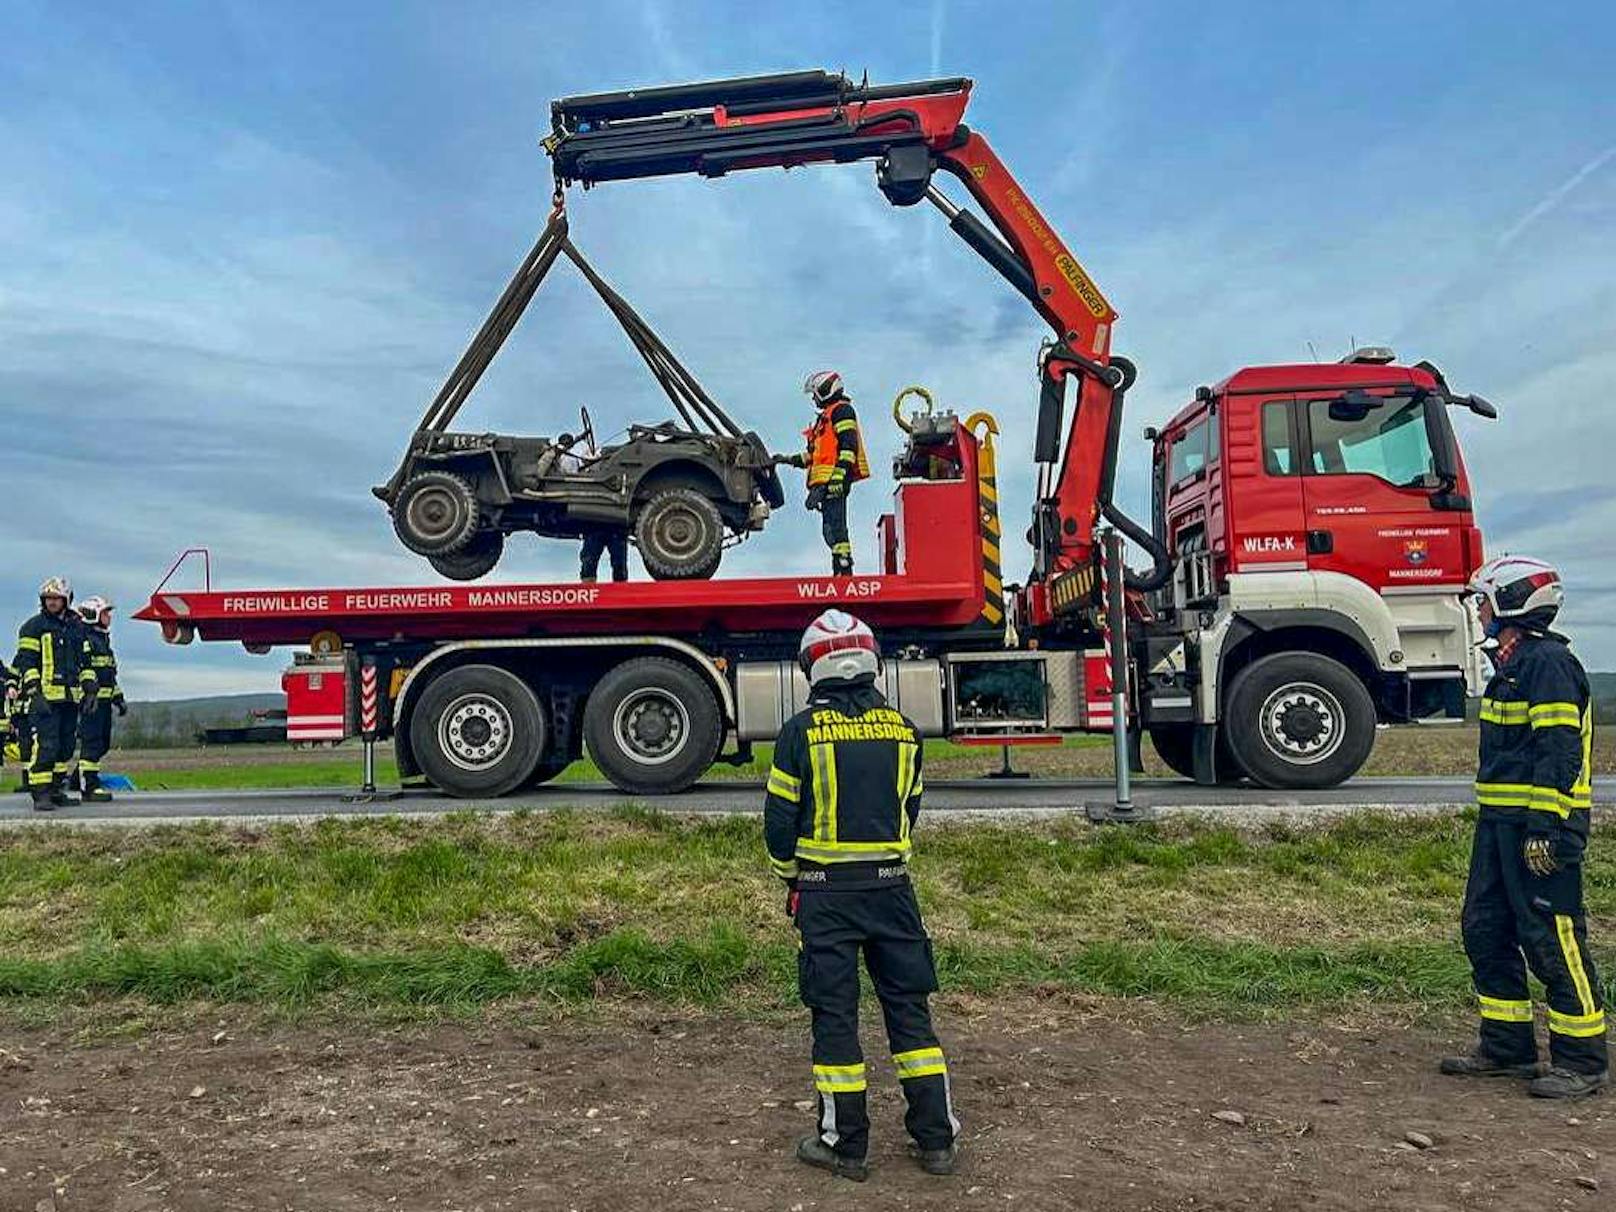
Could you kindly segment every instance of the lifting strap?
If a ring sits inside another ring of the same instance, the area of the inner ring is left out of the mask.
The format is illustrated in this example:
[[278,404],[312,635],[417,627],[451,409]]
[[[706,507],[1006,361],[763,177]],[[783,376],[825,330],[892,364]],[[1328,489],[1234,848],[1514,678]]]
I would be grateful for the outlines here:
[[493,308],[429,406],[418,427],[418,432],[447,430],[514,328],[558,257],[564,253],[589,282],[619,324],[688,429],[696,431],[702,428],[721,436],[741,437],[742,431],[634,309],[604,281],[570,239],[565,211],[553,215],[505,288]]

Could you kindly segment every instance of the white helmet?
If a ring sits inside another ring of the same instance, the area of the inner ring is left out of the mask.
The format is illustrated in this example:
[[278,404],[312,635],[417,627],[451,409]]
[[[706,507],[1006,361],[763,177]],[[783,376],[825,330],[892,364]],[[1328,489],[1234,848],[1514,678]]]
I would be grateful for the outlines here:
[[93,625],[99,625],[102,613],[114,610],[114,604],[109,600],[99,596],[91,596],[78,604],[76,608],[79,614],[86,624]]
[[1488,601],[1497,624],[1510,624],[1532,629],[1546,629],[1560,610],[1564,597],[1559,573],[1552,565],[1531,557],[1506,555],[1486,562],[1471,578],[1468,591]]
[[812,686],[827,678],[846,679],[879,672],[880,664],[879,646],[869,626],[851,614],[837,609],[829,609],[822,614],[804,631],[799,648],[799,663]]
[[49,597],[61,597],[70,605],[73,600],[73,592],[69,579],[64,576],[50,576],[42,583],[39,590],[39,597],[43,599]]
[[822,370],[809,375],[804,384],[804,392],[811,397],[816,406],[822,407],[845,395],[843,380],[839,372],[832,370]]

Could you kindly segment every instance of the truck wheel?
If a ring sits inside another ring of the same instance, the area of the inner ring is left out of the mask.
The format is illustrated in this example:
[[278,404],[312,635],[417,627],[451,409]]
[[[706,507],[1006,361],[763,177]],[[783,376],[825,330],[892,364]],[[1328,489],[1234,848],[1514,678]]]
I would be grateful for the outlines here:
[[452,669],[430,682],[411,712],[410,740],[417,765],[435,786],[456,797],[497,797],[517,789],[534,772],[547,743],[547,728],[544,712],[532,689],[511,673],[491,665],[470,665]]
[[1298,653],[1278,653],[1261,658],[1238,674],[1230,690],[1223,726],[1235,758],[1254,782],[1269,788],[1311,789],[1336,786],[1355,774],[1367,758],[1374,744],[1376,716],[1370,694],[1349,668],[1327,657]]
[[522,784],[522,791],[539,787],[555,779],[571,765],[570,760],[545,757]]
[[717,507],[711,499],[700,491],[685,486],[657,490],[640,509],[635,528],[635,535],[643,563],[654,579],[707,579],[713,575],[720,563],[724,533],[723,521]]
[[667,658],[637,658],[618,666],[605,675],[588,697],[583,719],[583,733],[590,754],[611,784],[624,791],[637,794],[672,794],[688,789],[711,766],[722,741],[723,728],[717,701],[705,679],[689,667]]
[[1161,724],[1150,727],[1149,734],[1153,747],[1164,764],[1183,777],[1194,779],[1193,756],[1193,724]]
[[[1191,724],[1160,724],[1150,729],[1150,738],[1157,755],[1172,771],[1186,778],[1195,779],[1193,750],[1195,725]],[[1218,786],[1236,785],[1246,776],[1230,749],[1227,738],[1228,728],[1220,724],[1216,742],[1215,765]]]
[[504,535],[498,531],[484,531],[477,533],[465,547],[455,553],[428,557],[430,564],[441,576],[458,581],[475,580],[485,575],[496,567],[503,553]]
[[470,484],[458,475],[444,470],[429,470],[413,475],[401,488],[392,510],[395,532],[406,547],[420,555],[428,556],[453,554],[466,547],[476,535],[479,518],[479,505]]

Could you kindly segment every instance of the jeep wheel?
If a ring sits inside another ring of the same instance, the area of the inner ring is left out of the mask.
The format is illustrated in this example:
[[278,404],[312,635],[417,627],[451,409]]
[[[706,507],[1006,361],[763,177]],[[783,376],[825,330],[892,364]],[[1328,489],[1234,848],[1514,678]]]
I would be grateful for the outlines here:
[[712,576],[720,563],[724,533],[723,521],[714,502],[700,491],[686,487],[658,489],[640,509],[635,528],[635,536],[642,560],[654,579],[706,579]]
[[403,544],[418,554],[431,557],[456,553],[471,543],[477,532],[479,517],[478,503],[469,482],[449,471],[431,470],[415,474],[401,488],[392,510],[395,531]]
[[485,531],[479,533],[462,549],[451,554],[428,556],[429,562],[440,575],[458,581],[476,580],[494,569],[502,556],[505,536],[499,531]]

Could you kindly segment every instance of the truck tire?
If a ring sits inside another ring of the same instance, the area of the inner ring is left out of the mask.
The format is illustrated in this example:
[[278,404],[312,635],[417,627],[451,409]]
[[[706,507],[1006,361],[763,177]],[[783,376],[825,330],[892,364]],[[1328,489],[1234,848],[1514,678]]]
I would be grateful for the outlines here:
[[[1174,772],[1188,779],[1195,779],[1193,750],[1195,725],[1191,724],[1159,724],[1150,729],[1151,742],[1159,758]],[[1238,785],[1246,775],[1229,747],[1227,737],[1228,729],[1220,724],[1216,741],[1215,766],[1218,786]]]
[[460,476],[446,470],[429,470],[414,474],[400,490],[391,510],[395,532],[406,547],[418,554],[431,557],[454,554],[471,543],[478,529],[479,505],[470,484]]
[[544,712],[532,688],[508,671],[490,665],[466,665],[441,674],[426,687],[412,710],[409,735],[415,760],[424,776],[445,793],[459,797],[499,797],[519,788],[531,776],[545,750],[548,730]]
[[1222,725],[1236,760],[1254,782],[1267,788],[1308,789],[1334,787],[1355,774],[1370,754],[1375,739],[1376,713],[1369,692],[1351,670],[1335,660],[1315,654],[1277,653],[1259,659],[1238,674],[1230,690]]
[[630,660],[607,672],[590,694],[583,714],[583,733],[588,750],[606,778],[619,789],[634,794],[673,794],[690,788],[710,767],[722,743],[723,725],[716,696],[704,678],[688,666],[666,658],[647,657]]
[[503,553],[504,535],[498,531],[478,532],[464,548],[451,554],[428,556],[429,562],[439,574],[449,579],[460,581],[475,580],[485,575],[496,567]]
[[724,534],[724,524],[718,508],[707,495],[688,486],[656,489],[640,508],[635,526],[635,536],[643,564],[654,579],[710,579],[720,564]]

